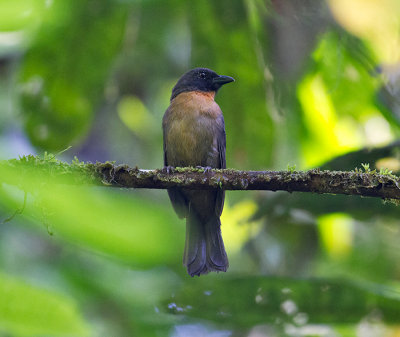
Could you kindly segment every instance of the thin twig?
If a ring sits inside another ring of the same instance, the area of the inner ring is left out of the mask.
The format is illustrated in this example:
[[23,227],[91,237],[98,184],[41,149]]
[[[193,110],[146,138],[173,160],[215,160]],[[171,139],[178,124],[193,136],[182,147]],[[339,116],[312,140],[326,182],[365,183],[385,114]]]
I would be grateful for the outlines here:
[[21,207],[14,211],[14,213],[9,217],[2,221],[1,224],[4,224],[11,221],[17,215],[22,214],[26,206],[27,197],[27,193],[25,190],[24,195],[23,205]]

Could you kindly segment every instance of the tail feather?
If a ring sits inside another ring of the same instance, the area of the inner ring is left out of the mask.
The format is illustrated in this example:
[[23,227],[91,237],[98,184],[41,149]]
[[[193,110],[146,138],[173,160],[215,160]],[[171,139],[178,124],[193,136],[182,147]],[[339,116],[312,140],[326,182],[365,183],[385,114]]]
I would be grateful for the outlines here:
[[206,224],[202,223],[197,214],[192,211],[188,215],[186,223],[186,238],[183,262],[187,269],[188,274],[192,276],[197,275],[206,274],[211,271],[226,271],[229,265],[222,238],[220,227],[221,225],[219,217],[216,216],[209,220]]
[[206,263],[209,270],[220,271],[226,272],[228,268],[229,264],[224,245],[221,233],[221,223],[219,217],[215,216],[206,224],[206,231],[207,253],[207,261]]
[[192,276],[202,274],[205,266],[206,254],[206,243],[204,230],[197,216],[192,212],[190,212],[187,218],[186,223],[186,237],[184,255],[183,259],[183,263],[187,268],[188,273]]

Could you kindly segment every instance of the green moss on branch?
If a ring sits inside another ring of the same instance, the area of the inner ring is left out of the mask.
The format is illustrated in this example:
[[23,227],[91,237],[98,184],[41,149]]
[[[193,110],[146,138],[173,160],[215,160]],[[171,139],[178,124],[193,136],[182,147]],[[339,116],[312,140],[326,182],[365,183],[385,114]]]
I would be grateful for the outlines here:
[[[79,184],[122,187],[123,188],[140,188],[163,189],[177,186],[192,189],[206,189],[223,188],[227,190],[269,190],[274,191],[281,190],[291,192],[306,192],[357,195],[390,199],[400,199],[399,178],[391,174],[381,174],[375,171],[364,172],[360,170],[354,171],[321,171],[317,169],[306,171],[243,171],[230,169],[205,171],[198,168],[179,168],[168,170],[163,169],[149,170],[142,170],[136,167],[132,169],[126,165],[117,165],[113,162],[97,163],[90,163],[80,162],[76,157],[70,164],[58,160],[49,154],[43,158],[31,156],[0,162],[0,169],[7,167],[17,172],[19,181],[32,172],[44,180],[53,179],[59,183]],[[0,177],[0,181],[4,181],[4,177]]]

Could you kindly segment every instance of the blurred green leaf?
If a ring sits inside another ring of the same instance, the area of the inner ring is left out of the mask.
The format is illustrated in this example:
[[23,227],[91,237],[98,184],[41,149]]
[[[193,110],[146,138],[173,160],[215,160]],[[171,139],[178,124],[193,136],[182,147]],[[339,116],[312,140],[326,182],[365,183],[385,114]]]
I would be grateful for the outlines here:
[[310,66],[308,72],[298,86],[298,98],[302,107],[302,117],[306,131],[302,140],[302,150],[306,167],[319,165],[323,162],[336,156],[361,147],[366,142],[374,144],[391,140],[393,136],[389,127],[382,130],[376,121],[372,123],[374,127],[367,128],[368,121],[383,119],[381,110],[375,101],[375,93],[381,84],[381,80],[377,76],[373,76],[373,60],[368,51],[360,41],[343,32],[329,31],[322,36],[313,54],[313,62]]
[[[393,289],[365,284],[356,284],[345,280],[299,279],[248,276],[244,278],[233,278],[217,275],[199,279],[194,282],[187,282],[184,286],[168,303],[171,312],[180,315],[184,315],[194,318],[211,320],[220,324],[238,328],[245,328],[260,324],[270,324],[280,326],[289,323],[299,325],[322,323],[327,324],[351,323],[355,324],[375,310],[380,312],[383,322],[399,322],[398,309],[400,302],[399,294]],[[297,323],[300,316],[305,318],[301,324]]]
[[33,24],[40,20],[45,6],[45,0],[12,0],[14,1],[0,0],[0,32],[5,32],[16,31],[31,28]]
[[37,146],[49,150],[60,150],[84,137],[90,128],[93,116],[93,111],[99,103],[104,85],[112,62],[120,46],[124,30],[126,14],[126,8],[123,4],[110,0],[99,2],[91,0],[85,0],[77,3],[61,2],[54,2],[44,17],[42,26],[33,44],[24,57],[20,77],[21,97],[26,131],[32,143]]
[[69,297],[32,286],[21,280],[14,278],[3,273],[0,273],[0,330],[13,335],[22,336],[36,336],[40,335],[63,336],[88,336],[90,331],[88,326],[84,321],[76,307],[75,301]]
[[380,112],[375,105],[374,101],[376,91],[381,83],[380,78],[373,76],[374,66],[374,61],[368,49],[363,45],[361,41],[343,32],[330,31],[321,36],[319,44],[313,54],[314,63],[312,71],[318,73],[322,78],[335,107],[337,114],[341,115],[354,116],[358,121],[373,111]]
[[[154,202],[140,197],[129,191],[123,192],[109,188],[91,188],[62,184],[56,179],[52,181],[45,180],[38,169],[33,166],[25,174],[24,180],[20,182],[20,188],[33,192],[28,195],[28,203],[23,215],[47,226],[57,235],[61,235],[71,241],[111,255],[138,266],[152,266],[162,264],[175,264],[180,261],[184,243],[184,227],[175,216],[171,208],[159,205],[155,206]],[[15,189],[4,189],[0,189],[3,205],[16,205],[14,198]],[[19,180],[19,174],[8,168],[2,167],[0,171],[1,180],[14,182]]]
[[149,112],[148,110],[141,100],[134,96],[128,96],[122,98],[118,105],[118,114],[123,123],[133,132],[138,136],[144,138],[151,138],[156,134],[155,130],[159,131],[159,128],[155,127],[158,123]]

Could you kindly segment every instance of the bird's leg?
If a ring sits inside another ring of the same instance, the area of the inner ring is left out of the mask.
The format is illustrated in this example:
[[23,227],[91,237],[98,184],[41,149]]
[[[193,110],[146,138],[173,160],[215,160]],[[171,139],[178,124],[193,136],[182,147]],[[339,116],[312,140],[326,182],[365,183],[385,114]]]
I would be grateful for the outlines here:
[[208,166],[205,167],[201,166],[196,166],[197,169],[202,169],[205,171],[202,173],[207,174],[205,173],[210,173],[210,172],[212,169],[212,167]]
[[169,174],[174,173],[174,168],[175,167],[171,166],[167,165],[169,166],[164,166],[162,170],[163,173],[165,173]]

